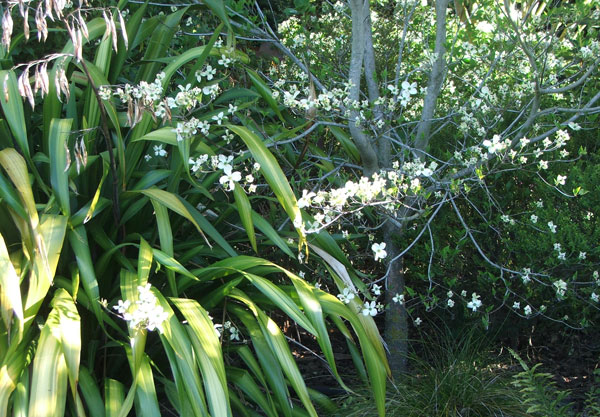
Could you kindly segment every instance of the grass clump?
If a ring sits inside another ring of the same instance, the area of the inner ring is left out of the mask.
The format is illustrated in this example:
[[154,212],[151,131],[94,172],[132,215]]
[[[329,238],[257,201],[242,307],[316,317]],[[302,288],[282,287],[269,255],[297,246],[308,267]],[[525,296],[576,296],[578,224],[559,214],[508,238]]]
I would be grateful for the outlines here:
[[[498,364],[498,358],[493,356],[487,348],[485,339],[478,337],[471,331],[457,337],[447,334],[423,344],[423,351],[418,355],[413,353],[410,363],[410,371],[404,378],[393,385],[388,393],[386,408],[386,416],[409,417],[413,416],[446,417],[457,417],[528,416],[527,407],[518,388],[513,385],[513,373]],[[368,397],[350,396],[342,400],[340,416],[354,417],[373,416],[377,414]]]

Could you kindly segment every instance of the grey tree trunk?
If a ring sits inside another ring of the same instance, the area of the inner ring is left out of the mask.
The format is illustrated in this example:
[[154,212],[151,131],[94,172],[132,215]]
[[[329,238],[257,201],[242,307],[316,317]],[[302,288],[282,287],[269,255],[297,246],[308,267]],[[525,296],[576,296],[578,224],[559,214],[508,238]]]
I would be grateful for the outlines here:
[[[404,305],[393,301],[395,295],[404,293],[405,284],[402,257],[390,263],[388,268],[387,287],[385,294],[387,308],[385,316],[385,322],[384,339],[387,345],[389,351],[389,355],[388,359],[393,378],[398,381],[407,370],[408,336],[408,326],[406,310]],[[388,259],[394,259],[400,252],[397,242],[401,237],[402,231],[399,227],[388,221],[385,226],[384,235],[384,240],[388,254]]]

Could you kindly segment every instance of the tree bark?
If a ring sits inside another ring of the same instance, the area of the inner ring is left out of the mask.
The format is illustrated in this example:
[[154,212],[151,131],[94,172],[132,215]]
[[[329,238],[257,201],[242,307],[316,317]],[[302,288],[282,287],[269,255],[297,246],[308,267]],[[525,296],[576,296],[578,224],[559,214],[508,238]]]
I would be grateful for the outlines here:
[[[395,295],[404,293],[405,283],[402,257],[389,263],[386,282],[385,302],[389,306],[386,311],[385,320],[384,339],[388,347],[389,353],[389,363],[393,379],[400,380],[407,370],[408,336],[408,328],[407,315],[404,304],[397,303],[393,299]],[[397,242],[402,233],[401,229],[393,223],[388,221],[384,227],[384,239],[389,260],[394,259],[400,252]]]

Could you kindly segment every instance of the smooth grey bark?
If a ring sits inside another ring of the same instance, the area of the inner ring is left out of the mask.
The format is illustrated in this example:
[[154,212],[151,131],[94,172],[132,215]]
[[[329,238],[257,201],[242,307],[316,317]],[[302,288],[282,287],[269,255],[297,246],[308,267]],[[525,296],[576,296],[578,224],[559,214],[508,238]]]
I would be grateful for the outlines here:
[[444,80],[447,68],[445,55],[446,51],[445,45],[446,41],[446,17],[449,0],[437,0],[435,5],[436,11],[436,36],[434,50],[436,58],[433,63],[430,75],[422,113],[417,129],[414,146],[415,147],[417,156],[423,156],[430,139],[430,133],[434,114],[438,99]]
[[[406,372],[408,341],[408,328],[407,315],[404,306],[392,301],[394,295],[403,293],[405,285],[401,258],[397,259],[400,250],[398,246],[406,221],[395,221],[388,218],[383,227],[388,259],[395,259],[388,267],[386,282],[386,303],[389,307],[386,312],[384,338],[388,347],[390,367],[394,378],[399,378]],[[349,80],[352,84],[349,97],[353,101],[360,101],[361,78],[364,70],[368,97],[371,103],[375,102],[379,96],[378,88],[375,77],[376,65],[373,45],[369,6],[368,0],[349,0],[352,16],[352,45]],[[414,147],[417,152],[423,152],[428,145],[434,112],[444,79],[446,70],[445,52],[446,34],[446,16],[449,0],[436,0],[436,37],[434,51],[436,58],[432,66],[423,111],[418,126]],[[360,125],[354,122],[358,111],[351,111],[349,125],[351,135],[361,155],[365,175],[370,176],[381,168],[390,168],[392,156],[390,139],[380,138],[376,141],[365,133]],[[401,211],[409,212],[417,201],[409,200],[410,206]]]
[[369,15],[370,15],[369,0],[349,0],[351,10],[352,26],[352,39],[351,58],[349,72],[349,79],[351,86],[349,93],[349,98],[351,101],[350,118],[348,126],[351,135],[361,155],[363,170],[365,176],[370,176],[379,170],[379,165],[377,155],[371,138],[363,132],[362,126],[355,121],[359,115],[358,110],[352,108],[354,102],[360,102],[360,90],[363,65],[365,54],[365,45],[367,34],[371,31]]

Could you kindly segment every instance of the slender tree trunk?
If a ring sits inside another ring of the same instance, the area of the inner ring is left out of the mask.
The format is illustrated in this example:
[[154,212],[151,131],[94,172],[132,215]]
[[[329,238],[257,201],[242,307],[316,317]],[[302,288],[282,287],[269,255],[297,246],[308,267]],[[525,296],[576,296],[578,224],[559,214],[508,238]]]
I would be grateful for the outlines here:
[[[386,310],[385,321],[384,339],[387,345],[389,352],[389,363],[393,378],[398,381],[407,370],[408,332],[407,314],[404,305],[393,301],[395,295],[404,293],[405,282],[404,278],[402,257],[388,264],[388,273],[386,283],[386,304],[390,307]],[[388,221],[384,227],[384,240],[386,244],[386,250],[388,254],[388,259],[392,260],[400,253],[400,249],[396,243],[402,233],[402,229]]]

